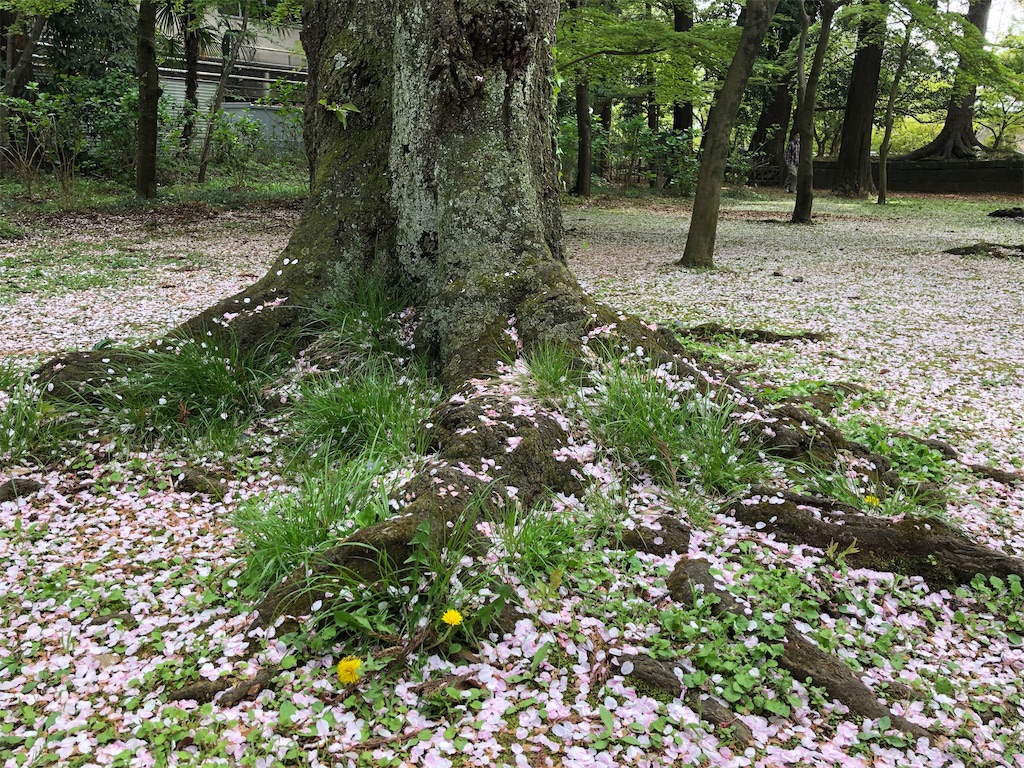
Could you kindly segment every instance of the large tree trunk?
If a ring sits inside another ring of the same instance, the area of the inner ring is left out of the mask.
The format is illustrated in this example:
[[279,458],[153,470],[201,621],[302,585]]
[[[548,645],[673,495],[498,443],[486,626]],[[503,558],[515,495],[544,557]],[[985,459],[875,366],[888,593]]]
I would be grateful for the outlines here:
[[[961,55],[943,127],[937,137],[926,145],[906,155],[903,159],[914,160],[926,158],[948,159],[957,158],[974,158],[976,148],[981,146],[977,139],[973,122],[978,83],[967,58]],[[966,18],[977,32],[974,42],[979,48],[984,40],[992,0],[976,0],[970,4]]]
[[[176,331],[198,337],[232,332],[242,348],[285,337],[304,322],[323,291],[341,282],[355,283],[377,269],[408,290],[422,312],[419,342],[432,354],[447,390],[459,394],[438,406],[431,416],[432,451],[425,469],[401,488],[400,515],[355,532],[271,590],[258,607],[254,624],[266,628],[328,600],[320,577],[345,569],[370,582],[408,562],[417,533],[425,523],[435,546],[443,547],[448,524],[484,512],[505,514],[499,500],[514,496],[525,512],[552,493],[582,494],[581,469],[567,453],[573,438],[557,416],[509,392],[502,380],[465,380],[495,371],[497,360],[539,341],[578,341],[596,326],[613,329],[628,352],[639,348],[706,395],[730,386],[718,372],[699,372],[683,359],[685,352],[672,335],[591,302],[567,271],[562,250],[551,119],[553,64],[550,47],[558,5],[554,0],[311,0],[304,5],[304,44],[310,63],[306,135],[313,176],[309,205],[285,252],[258,284],[214,306]],[[860,716],[888,717],[889,711],[838,656],[825,652],[789,625],[781,665],[802,681],[808,677]],[[903,549],[920,523],[905,517],[897,526],[903,537],[886,536],[895,526],[888,519],[867,524],[836,503],[787,495],[792,514],[767,517],[783,537],[808,530],[818,548],[853,525],[877,542]],[[946,527],[917,547],[903,572],[962,580],[975,572],[1024,575],[1024,561],[976,546]],[[749,439],[791,458],[857,450],[837,431],[790,406],[749,422]],[[747,73],[774,12],[775,0],[749,0],[739,51],[716,108],[732,122]],[[207,699],[226,691],[219,704],[227,706],[267,685],[277,673],[269,663],[253,679],[234,684],[230,674],[167,694],[169,699]],[[666,584],[672,597],[693,604],[694,589],[717,590],[709,570],[686,557]],[[115,352],[105,351],[47,365],[50,383],[82,374],[82,361],[114,365]],[[760,516],[775,506],[775,492],[753,489],[741,506]],[[500,459],[492,482],[464,469],[482,459]],[[639,548],[669,544],[646,529],[623,545]],[[404,641],[407,654],[423,648],[430,627]],[[892,714],[892,724],[918,737],[932,734]],[[332,106],[352,103],[359,109],[342,124]],[[889,472],[887,460],[860,449],[880,474]],[[666,516],[664,525],[686,532],[683,523]],[[687,552],[688,541],[658,551]],[[738,608],[723,591],[721,610]]]
[[[456,384],[468,375],[485,374],[516,344],[506,332],[513,317],[521,341],[577,335],[591,320],[591,308],[564,264],[551,113],[553,61],[550,49],[558,3],[513,3],[501,0],[471,4],[417,0],[319,0],[304,7],[303,45],[310,63],[305,130],[313,184],[306,212],[282,257],[257,285],[210,308],[184,330],[191,333],[249,307],[274,305],[274,310],[236,317],[231,325],[247,344],[283,337],[306,321],[306,310],[337,276],[354,284],[372,269],[386,274],[403,287],[424,310],[421,338],[446,381]],[[349,103],[358,108],[342,124],[332,106]]]
[[871,140],[886,27],[885,19],[873,14],[863,19],[858,30],[858,47],[855,57],[847,99],[840,146],[833,182],[833,192],[840,196],[859,197],[871,194],[875,190],[871,166]]
[[779,0],[749,0],[746,7],[744,24],[738,45],[721,90],[717,94],[707,122],[703,143],[703,153],[698,173],[693,211],[684,252],[678,264],[688,267],[713,267],[713,255],[721,197],[721,192],[730,146],[730,137],[746,85],[762,42],[774,15]]
[[139,107],[136,175],[136,192],[140,197],[153,198],[157,193],[157,176],[158,108],[161,91],[159,83],[156,54],[156,27],[157,5],[150,0],[144,0],[140,3],[137,30],[136,50],[139,87]]

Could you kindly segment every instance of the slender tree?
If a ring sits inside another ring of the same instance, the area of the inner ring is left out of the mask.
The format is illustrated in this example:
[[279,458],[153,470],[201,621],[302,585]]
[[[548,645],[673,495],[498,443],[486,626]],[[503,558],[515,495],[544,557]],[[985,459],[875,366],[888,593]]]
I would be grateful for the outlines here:
[[791,219],[792,223],[810,223],[813,203],[813,142],[814,114],[817,101],[817,91],[824,63],[825,53],[828,47],[833,18],[842,0],[823,0],[820,6],[819,31],[810,71],[805,74],[805,53],[807,36],[810,26],[810,17],[806,9],[805,0],[799,0],[802,30],[800,38],[798,62],[798,104],[794,125],[795,131],[800,132],[801,138],[795,205]]
[[152,0],[142,0],[139,7],[136,43],[136,55],[139,86],[139,110],[137,140],[136,175],[136,192],[140,197],[153,198],[157,193],[158,106],[162,91],[159,82],[156,46],[157,3]]
[[230,76],[238,60],[247,34],[251,8],[249,2],[244,2],[242,6],[242,15],[240,27],[224,40],[226,50],[216,91],[210,109],[210,113],[199,163],[198,180],[200,184],[205,183],[212,143],[216,117],[227,94],[227,87]]
[[722,86],[716,95],[704,132],[703,151],[698,173],[693,211],[683,256],[678,263],[682,266],[709,268],[713,266],[713,256],[721,198],[721,192],[730,146],[730,138],[745,88],[763,40],[770,26],[779,0],[748,0],[739,41]]
[[591,116],[590,97],[589,93],[590,89],[589,81],[585,71],[578,75],[575,87],[575,103],[578,133],[577,176],[574,191],[577,196],[590,197],[591,191],[593,145],[593,134]]
[[884,118],[884,133],[879,150],[879,178],[877,204],[883,205],[887,203],[887,163],[891,145],[896,105],[902,79],[910,56],[912,35],[914,28],[913,18],[907,20],[899,52],[897,67],[894,73],[888,96],[886,110]]

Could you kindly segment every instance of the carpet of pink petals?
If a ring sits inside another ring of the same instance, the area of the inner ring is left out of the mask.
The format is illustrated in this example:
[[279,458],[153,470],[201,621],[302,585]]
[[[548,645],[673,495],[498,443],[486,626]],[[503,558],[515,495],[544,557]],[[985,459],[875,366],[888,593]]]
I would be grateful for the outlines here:
[[[807,703],[786,719],[744,715],[755,745],[738,748],[681,700],[663,702],[633,690],[619,668],[616,657],[645,649],[656,627],[617,613],[580,615],[581,597],[567,593],[543,600],[522,588],[525,613],[514,634],[482,643],[475,660],[457,665],[488,691],[481,707],[453,706],[440,718],[413,683],[456,668],[452,661],[429,655],[385,693],[375,719],[366,719],[333,699],[342,688],[333,671],[338,658],[315,659],[283,672],[275,686],[234,707],[160,702],[163,695],[196,676],[253,675],[261,662],[281,660],[290,650],[271,636],[262,655],[242,659],[249,614],[229,593],[243,559],[229,518],[239,499],[289,489],[269,460],[233,480],[224,501],[163,489],[181,467],[173,456],[145,455],[107,460],[104,445],[95,444],[95,466],[13,467],[14,472],[43,482],[41,492],[0,506],[0,754],[5,768],[20,766],[292,765],[529,766],[929,766],[1023,766],[1024,649],[1005,638],[998,621],[967,627],[956,620],[958,610],[985,612],[984,607],[881,572],[852,571],[840,579],[877,608],[836,628],[856,636],[842,650],[848,655],[895,628],[899,669],[884,659],[864,668],[868,685],[950,678],[954,690],[917,701],[889,701],[894,713],[950,733],[948,741],[897,748],[864,736],[879,724],[847,716],[841,704],[812,705],[802,685],[795,688]],[[1024,455],[1024,262],[943,256],[944,247],[980,241],[1023,242],[1018,224],[967,217],[951,222],[920,211],[875,218],[833,207],[833,214],[814,227],[797,228],[761,220],[786,217],[779,202],[723,221],[715,272],[687,272],[673,266],[685,240],[685,210],[568,211],[571,263],[584,285],[616,305],[663,323],[719,322],[739,326],[827,332],[827,341],[754,346],[761,379],[783,383],[806,378],[856,382],[882,395],[864,405],[868,415],[894,428],[943,436],[972,459],[1013,469]],[[152,282],[106,292],[23,299],[0,308],[0,354],[33,360],[108,338],[123,341],[154,336],[260,272],[283,243],[282,226],[265,229],[263,212],[224,228],[222,217],[195,223],[166,237],[138,236],[155,253],[199,250],[210,258],[201,270],[154,274]],[[708,556],[730,579],[730,559],[742,540],[760,537],[763,562],[810,573],[821,564],[820,550],[782,544],[719,514],[708,531],[695,531],[690,552],[661,557],[637,554],[638,567],[605,585],[609,596],[632,594],[638,603],[668,604],[662,574],[686,554]],[[1024,555],[1024,491],[988,481],[962,482],[947,515],[983,542]],[[597,496],[620,494],[620,479],[593,444],[582,440],[572,448]],[[627,490],[629,516],[623,526],[649,524],[671,507],[667,493],[648,482]],[[974,710],[977,702],[1007,703],[1014,716],[982,718]],[[558,498],[556,513],[587,515],[585,499]],[[39,237],[91,237],[85,225]],[[513,370],[492,386],[512,390],[518,381]],[[98,238],[121,224],[96,224]],[[0,242],[0,251],[25,246]]]

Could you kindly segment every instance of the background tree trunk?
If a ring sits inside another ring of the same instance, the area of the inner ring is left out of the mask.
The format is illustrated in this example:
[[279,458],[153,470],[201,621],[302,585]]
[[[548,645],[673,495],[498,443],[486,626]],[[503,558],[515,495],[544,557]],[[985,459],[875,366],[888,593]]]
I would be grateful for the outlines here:
[[589,92],[589,83],[585,73],[580,73],[575,87],[577,127],[578,133],[577,174],[574,191],[577,196],[589,197],[591,193],[592,161],[593,142]]
[[[673,107],[673,131],[685,131],[692,130],[694,119],[694,110],[692,101],[674,102]],[[691,8],[682,4],[677,4],[673,10],[673,30],[678,33],[691,31],[693,27],[693,18]]]
[[884,132],[879,151],[879,178],[877,204],[883,205],[887,203],[887,163],[892,135],[896,102],[899,92],[900,84],[909,58],[912,34],[914,27],[913,19],[907,19],[904,37],[901,46],[897,68],[890,87],[884,121]]
[[730,137],[746,85],[762,42],[772,20],[779,0],[749,0],[746,7],[745,19],[737,49],[726,75],[722,88],[717,94],[708,119],[703,142],[703,152],[698,173],[693,211],[684,252],[678,264],[688,267],[713,267],[713,255],[721,197],[721,190],[730,148]]
[[188,152],[191,146],[195,131],[196,119],[199,111],[198,88],[198,71],[201,41],[201,34],[198,27],[200,20],[197,18],[195,0],[184,0],[182,8],[183,46],[185,73],[185,118],[180,141],[181,152]]
[[[800,132],[801,138],[795,205],[791,220],[794,223],[811,223],[813,200],[813,145],[814,115],[817,99],[817,91],[824,63],[824,59],[829,41],[833,18],[839,4],[830,0],[825,0],[820,7],[820,21],[819,34],[810,70],[805,79],[801,77],[802,82],[799,91],[799,101],[794,128]],[[800,0],[799,4],[804,23],[809,29],[810,19],[805,10],[804,0]],[[806,43],[802,34],[801,39],[801,48]]]
[[[968,58],[961,55],[943,127],[938,136],[926,145],[906,155],[903,159],[914,160],[926,158],[948,159],[957,158],[969,159],[975,157],[975,149],[981,146],[977,139],[973,124],[974,107],[977,97],[977,79],[972,73]],[[978,44],[983,43],[988,21],[992,0],[976,0],[970,4],[966,19],[978,32]]]
[[[774,166],[782,167],[784,151],[787,141],[786,137],[793,108],[793,101],[790,88],[792,75],[788,73],[771,92],[762,109],[748,148],[749,153],[763,163],[769,163]],[[779,180],[781,186],[785,181],[783,173]]]
[[162,92],[159,84],[156,53],[156,29],[157,5],[151,0],[143,0],[139,7],[136,53],[139,84],[139,109],[136,170],[136,192],[140,197],[153,198],[157,193],[157,178],[158,104]]
[[871,167],[871,139],[886,28],[885,19],[876,15],[865,18],[858,27],[858,47],[853,66],[844,117],[840,146],[833,183],[833,192],[838,195],[853,197],[870,195],[875,190]]

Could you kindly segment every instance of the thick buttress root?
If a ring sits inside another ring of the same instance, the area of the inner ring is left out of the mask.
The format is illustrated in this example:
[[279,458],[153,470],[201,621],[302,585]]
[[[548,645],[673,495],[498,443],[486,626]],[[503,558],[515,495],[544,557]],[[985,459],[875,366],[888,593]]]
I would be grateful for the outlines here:
[[756,488],[748,499],[730,505],[726,511],[741,522],[751,526],[761,526],[787,543],[807,544],[824,550],[833,544],[843,550],[853,546],[856,550],[846,556],[847,563],[855,567],[923,577],[933,591],[970,582],[977,574],[1003,576],[1015,574],[1024,578],[1024,560],[978,544],[946,523],[932,518],[908,517],[894,520],[866,515],[852,507],[832,500],[784,491]]

